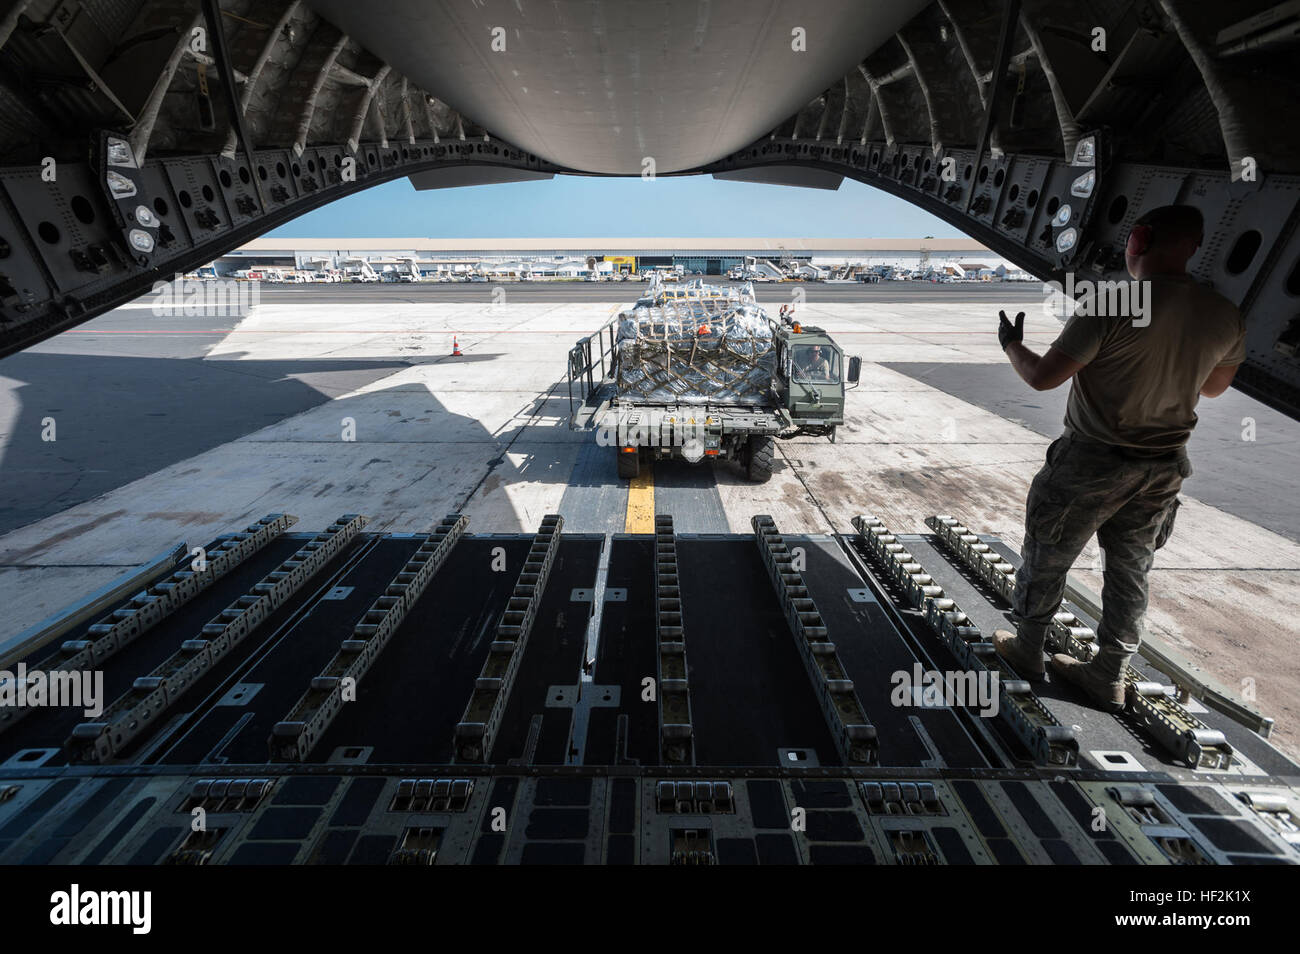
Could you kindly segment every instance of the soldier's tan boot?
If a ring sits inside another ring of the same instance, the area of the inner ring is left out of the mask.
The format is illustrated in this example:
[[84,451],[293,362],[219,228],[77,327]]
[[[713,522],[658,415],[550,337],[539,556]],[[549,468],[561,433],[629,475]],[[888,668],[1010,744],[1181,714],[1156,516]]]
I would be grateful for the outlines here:
[[1126,689],[1123,679],[1102,670],[1096,662],[1086,663],[1066,654],[1056,654],[1051,657],[1050,666],[1055,675],[1081,689],[1093,704],[1104,711],[1119,712],[1125,707]]
[[1029,681],[1042,681],[1045,677],[1045,672],[1042,649],[1029,646],[1027,642],[1016,634],[1006,630],[996,630],[993,635],[993,642],[996,652],[1011,665],[1018,675]]

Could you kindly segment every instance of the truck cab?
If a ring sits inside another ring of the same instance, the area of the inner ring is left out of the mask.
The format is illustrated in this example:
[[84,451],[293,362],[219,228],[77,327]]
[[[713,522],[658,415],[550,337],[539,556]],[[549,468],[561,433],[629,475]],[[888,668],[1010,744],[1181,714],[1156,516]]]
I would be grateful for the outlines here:
[[845,385],[857,383],[860,372],[860,359],[852,356],[846,363],[843,351],[822,328],[794,323],[781,325],[776,334],[778,370],[773,387],[795,426],[801,429],[803,433],[834,438],[835,427],[844,424]]

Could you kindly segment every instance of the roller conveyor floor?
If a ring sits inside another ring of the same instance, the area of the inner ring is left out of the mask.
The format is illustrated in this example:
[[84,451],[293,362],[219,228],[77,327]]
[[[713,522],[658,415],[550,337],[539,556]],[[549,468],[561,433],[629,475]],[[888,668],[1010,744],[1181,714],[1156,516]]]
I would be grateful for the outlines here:
[[[1056,764],[1025,742],[1023,724],[972,699],[936,700],[897,686],[920,673],[960,674],[979,654],[940,636],[918,607],[874,555],[863,536],[675,535],[570,534],[476,535],[450,517],[434,535],[382,535],[346,527],[312,573],[294,569],[322,545],[320,534],[283,532],[127,640],[121,633],[150,604],[133,591],[6,665],[49,670],[89,640],[101,654],[103,712],[34,707],[0,731],[0,863],[144,864],[625,863],[1283,863],[1300,862],[1300,768],[1245,726],[1193,702],[1187,709],[1226,739],[1234,757],[1226,768],[1196,769],[1173,754],[1134,717],[1092,711],[1068,687],[1036,684],[1028,711],[1071,758]],[[889,538],[966,617],[965,639],[1007,625],[1006,605],[933,533]],[[1013,566],[1017,554],[995,538],[980,539]],[[1025,698],[1006,672],[997,699]],[[674,573],[665,577],[664,539],[675,543]],[[1159,683],[1161,674],[1138,658],[1141,675]],[[207,831],[190,830],[201,807]]]

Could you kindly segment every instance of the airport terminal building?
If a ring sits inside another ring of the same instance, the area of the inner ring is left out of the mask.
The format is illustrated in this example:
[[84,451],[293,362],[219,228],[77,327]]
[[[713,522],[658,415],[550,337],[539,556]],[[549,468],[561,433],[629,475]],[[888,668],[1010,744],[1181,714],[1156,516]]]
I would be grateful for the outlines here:
[[214,262],[218,275],[232,275],[243,269],[262,268],[313,270],[344,267],[345,262],[366,261],[377,273],[412,263],[424,277],[475,272],[511,277],[582,278],[592,273],[627,271],[638,273],[657,268],[673,269],[689,274],[722,275],[747,263],[767,263],[788,272],[792,267],[809,266],[828,277],[849,275],[852,270],[889,266],[906,271],[955,269],[958,275],[988,269],[1004,277],[1015,268],[974,239],[875,239],[723,238],[455,238],[305,239],[262,237],[233,250]]

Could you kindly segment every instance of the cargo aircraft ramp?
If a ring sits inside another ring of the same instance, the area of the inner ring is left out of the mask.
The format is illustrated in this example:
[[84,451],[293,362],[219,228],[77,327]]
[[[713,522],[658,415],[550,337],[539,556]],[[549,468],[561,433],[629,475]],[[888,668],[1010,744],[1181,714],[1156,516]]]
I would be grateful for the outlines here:
[[[1006,589],[1018,557],[1007,545],[937,513],[922,534],[897,534],[866,513],[838,534],[784,535],[770,517],[755,515],[751,534],[676,534],[670,514],[656,517],[653,533],[569,533],[558,516],[543,517],[534,534],[473,534],[467,518],[450,514],[425,533],[367,533],[365,517],[347,513],[316,534],[277,513],[206,545],[204,567],[178,553],[31,636],[6,670],[26,669],[24,691],[53,690],[60,672],[103,670],[102,713],[35,705],[7,714],[0,735],[0,863],[151,864],[757,863],[1000,864],[1293,864],[1300,859],[1300,768],[1267,742],[1271,719],[1175,667],[1136,659],[1124,713],[1098,713],[1067,686],[1027,683],[991,652],[990,633],[1007,622]],[[1089,654],[1095,622],[1072,600],[1063,605],[1051,638],[1062,651]]]

